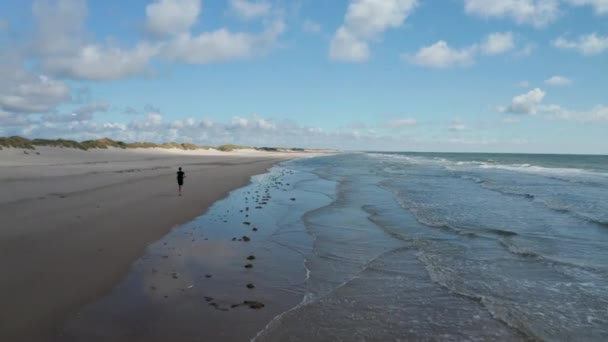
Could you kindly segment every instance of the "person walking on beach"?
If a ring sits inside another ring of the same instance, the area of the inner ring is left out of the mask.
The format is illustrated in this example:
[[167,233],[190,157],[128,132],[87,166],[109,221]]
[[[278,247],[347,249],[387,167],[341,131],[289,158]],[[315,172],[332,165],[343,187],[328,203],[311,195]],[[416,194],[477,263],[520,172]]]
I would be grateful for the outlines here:
[[179,191],[179,196],[182,196],[182,190],[183,182],[185,177],[185,173],[183,172],[181,167],[179,167],[179,169],[177,173],[177,179]]

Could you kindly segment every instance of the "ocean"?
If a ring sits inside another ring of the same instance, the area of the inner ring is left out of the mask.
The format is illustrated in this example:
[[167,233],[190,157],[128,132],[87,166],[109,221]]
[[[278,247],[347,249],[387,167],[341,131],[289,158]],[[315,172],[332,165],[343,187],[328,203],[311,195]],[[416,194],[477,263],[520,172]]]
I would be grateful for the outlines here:
[[[103,341],[121,336],[137,336],[144,340],[183,337],[211,336],[209,340],[298,341],[408,341],[412,340],[471,341],[608,341],[608,156],[493,154],[379,153],[351,153],[293,160],[276,165],[268,173],[253,177],[251,185],[234,191],[194,221],[176,229],[150,247],[125,280],[107,296],[84,310],[66,326],[64,340],[93,340],[91,330]],[[243,299],[263,302],[267,307],[255,312],[242,308]],[[250,253],[256,257],[247,271],[242,266]],[[254,290],[244,288],[245,281],[256,285]],[[245,233],[252,241],[242,242]]]
[[258,336],[261,341],[312,340],[386,341],[413,340],[499,340],[608,341],[608,156],[406,153],[357,153],[289,162],[289,167],[311,175],[297,184],[296,188],[318,194],[321,206],[303,214],[302,222],[315,243],[304,261],[310,276],[305,285],[305,298],[299,306],[276,319]]

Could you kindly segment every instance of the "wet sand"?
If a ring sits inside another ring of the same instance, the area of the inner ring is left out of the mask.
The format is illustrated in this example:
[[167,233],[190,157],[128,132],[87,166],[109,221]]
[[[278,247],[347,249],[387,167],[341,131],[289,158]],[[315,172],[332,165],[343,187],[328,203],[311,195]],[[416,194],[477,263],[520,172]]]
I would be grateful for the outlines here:
[[[161,151],[81,151],[46,148],[38,148],[40,155],[12,150],[0,151],[0,268],[3,277],[0,283],[0,341],[43,341],[58,337],[67,318],[79,312],[80,308],[106,295],[129,271],[133,262],[144,253],[146,246],[159,239],[174,227],[198,216],[217,200],[225,196],[229,191],[248,183],[252,175],[262,173],[275,163],[296,156],[271,153],[172,153]],[[183,166],[187,176],[183,197],[178,197],[175,175],[177,165]]]
[[[160,240],[150,245],[143,256],[134,263],[129,274],[108,295],[82,308],[68,320],[55,341],[69,342],[134,341],[249,341],[276,316],[298,305],[302,301],[307,276],[303,257],[312,247],[310,238],[301,226],[300,215],[308,204],[283,180],[285,169],[276,165],[270,173],[256,176],[250,185],[234,191],[227,197],[215,203],[205,214],[174,230]],[[293,196],[300,197],[300,201],[292,201]]]

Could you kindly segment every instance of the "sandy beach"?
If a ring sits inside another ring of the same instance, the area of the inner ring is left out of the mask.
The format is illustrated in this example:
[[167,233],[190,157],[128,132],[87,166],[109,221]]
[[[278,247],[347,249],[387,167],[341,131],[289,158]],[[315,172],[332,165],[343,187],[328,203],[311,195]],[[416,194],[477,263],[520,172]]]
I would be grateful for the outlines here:
[[[1,200],[0,271],[0,341],[100,342],[293,341],[497,340],[502,341],[556,340],[606,341],[606,267],[608,263],[605,202],[608,170],[606,157],[473,154],[345,153],[313,158],[294,158],[302,155],[246,152],[235,153],[119,150],[91,151],[40,149],[40,155],[15,150],[0,151]],[[182,166],[187,176],[184,197],[178,197],[175,176],[177,166]]]
[[[83,151],[71,149],[40,147],[35,150],[5,149],[0,152],[0,268],[3,275],[0,284],[0,341],[43,341],[56,336],[66,318],[76,313],[80,307],[105,295],[127,274],[132,264],[144,251],[148,245],[162,237],[174,227],[187,222],[204,212],[209,206],[232,190],[248,183],[252,175],[263,173],[276,162],[298,156],[293,154],[240,151],[227,153],[215,151],[177,151],[153,149],[121,150],[116,149]],[[184,196],[178,198],[175,174],[179,165],[186,173]]]

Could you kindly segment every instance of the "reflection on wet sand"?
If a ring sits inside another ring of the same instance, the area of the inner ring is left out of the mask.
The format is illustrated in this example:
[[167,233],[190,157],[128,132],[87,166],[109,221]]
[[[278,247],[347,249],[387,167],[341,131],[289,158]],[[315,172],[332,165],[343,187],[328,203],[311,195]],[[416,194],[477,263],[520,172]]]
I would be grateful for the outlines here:
[[62,341],[198,341],[202,339],[217,340],[249,340],[275,316],[298,304],[303,296],[301,285],[307,277],[303,262],[303,253],[311,249],[311,242],[300,221],[301,214],[309,209],[310,203],[294,202],[291,198],[308,195],[291,187],[301,176],[284,167],[275,167],[270,173],[254,177],[252,184],[233,192],[225,199],[217,203],[204,215],[187,225],[177,228],[161,240],[148,247],[146,254],[134,264],[129,275],[108,295],[86,307],[67,322],[58,339]]

